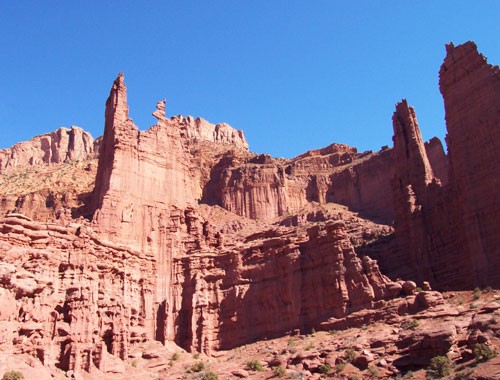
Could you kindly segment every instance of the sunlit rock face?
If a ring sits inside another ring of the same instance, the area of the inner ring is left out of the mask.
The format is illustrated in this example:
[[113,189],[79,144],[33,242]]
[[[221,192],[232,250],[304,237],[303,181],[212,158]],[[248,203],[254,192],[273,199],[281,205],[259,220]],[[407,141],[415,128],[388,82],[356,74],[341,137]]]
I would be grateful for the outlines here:
[[442,289],[469,289],[478,286],[500,286],[500,268],[497,264],[500,257],[500,196],[497,190],[500,183],[500,102],[500,72],[498,67],[488,64],[485,57],[478,53],[476,45],[472,41],[456,47],[452,44],[447,45],[447,54],[440,71],[440,89],[443,95],[446,113],[448,156],[445,161],[440,147],[431,141],[424,149],[413,109],[404,101],[397,106],[394,116],[394,159],[397,166],[393,183],[396,237],[399,247],[399,258],[386,259],[401,262],[399,275],[411,275],[419,281],[431,281],[435,287]]
[[[415,110],[404,100],[397,105],[393,118],[394,147],[365,153],[343,144],[334,144],[288,159],[250,153],[244,134],[223,123],[213,124],[200,118],[177,116],[166,118],[166,100],[159,101],[153,114],[158,123],[143,132],[130,119],[123,73],[114,81],[106,104],[104,135],[96,140],[79,128],[63,129],[0,151],[0,293],[0,351],[15,355],[28,355],[54,371],[78,371],[124,372],[126,361],[147,343],[155,342],[209,354],[256,341],[315,328],[362,326],[365,320],[380,321],[441,304],[440,293],[424,292],[417,296],[412,293],[425,280],[437,289],[461,289],[484,285],[498,286],[499,239],[498,150],[499,89],[498,68],[487,64],[472,42],[456,47],[451,44],[440,74],[440,84],[446,106],[448,157],[439,140],[422,141]],[[411,279],[418,283],[392,280],[383,274]],[[379,258],[383,271],[368,254]],[[387,300],[398,306],[387,308]]]

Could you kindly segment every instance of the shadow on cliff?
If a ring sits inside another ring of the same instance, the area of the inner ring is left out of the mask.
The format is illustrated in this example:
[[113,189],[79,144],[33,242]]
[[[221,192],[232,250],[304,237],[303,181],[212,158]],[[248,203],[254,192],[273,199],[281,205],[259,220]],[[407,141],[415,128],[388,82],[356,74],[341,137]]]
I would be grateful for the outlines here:
[[232,152],[229,151],[220,159],[218,163],[213,166],[210,172],[210,178],[207,182],[203,188],[202,197],[200,203],[209,205],[213,206],[218,205],[222,207],[223,185],[223,177],[224,171],[228,168],[234,167],[235,162],[235,158]]
[[71,208],[71,216],[73,219],[77,219],[81,217],[89,221],[91,221],[93,217],[94,213],[91,206],[92,202],[93,195],[93,191],[89,192],[83,193],[77,195],[78,206]]

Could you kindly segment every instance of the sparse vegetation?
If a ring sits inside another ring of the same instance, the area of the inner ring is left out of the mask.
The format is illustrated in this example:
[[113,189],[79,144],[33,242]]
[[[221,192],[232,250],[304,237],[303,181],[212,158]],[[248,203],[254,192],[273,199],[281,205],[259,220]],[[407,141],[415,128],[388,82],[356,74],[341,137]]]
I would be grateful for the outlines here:
[[342,372],[346,368],[346,364],[344,363],[339,363],[335,365],[335,371],[337,374]]
[[130,363],[132,367],[136,368],[138,363],[137,359],[133,359],[135,360],[131,360],[133,361]]
[[325,364],[321,364],[318,368],[319,372],[326,375],[327,374],[329,374],[332,370],[332,366],[327,363],[323,363]]
[[485,362],[490,360],[494,358],[498,355],[498,352],[494,349],[487,345],[483,343],[479,343],[477,344],[476,344],[473,351],[474,353],[475,359],[478,363],[481,362]]
[[478,308],[478,304],[476,303],[471,303],[470,308],[471,309],[477,309]]
[[179,353],[175,352],[172,356],[171,359],[172,361],[176,361],[178,360],[180,356]]
[[218,380],[218,376],[215,372],[211,371],[208,371],[204,373],[202,377],[202,380]]
[[203,361],[199,361],[191,366],[190,370],[192,371],[190,372],[200,372],[204,370],[205,368],[205,363]]
[[412,319],[410,320],[405,321],[401,324],[401,328],[408,330],[408,329],[415,330],[419,325],[419,324],[418,320],[414,319]]
[[251,360],[246,362],[246,367],[250,370],[257,371],[261,372],[264,371],[264,368],[262,364],[259,360]]
[[193,358],[197,360],[198,359],[199,359],[200,354],[197,352],[193,354]]
[[22,372],[18,371],[9,371],[4,373],[2,380],[20,380],[25,379],[25,378]]
[[438,378],[442,378],[451,374],[452,370],[452,364],[450,359],[445,356],[437,356],[433,358],[432,357],[429,367],[427,368],[427,372],[428,378],[433,379]]
[[281,378],[285,376],[285,369],[282,365],[274,367],[272,369],[274,377],[278,377]]
[[456,380],[465,380],[470,379],[470,375],[471,375],[473,371],[471,369],[467,369],[467,370],[460,371],[455,373],[453,379]]
[[481,291],[477,286],[474,290],[473,294],[473,298],[474,300],[478,300],[481,296]]
[[352,348],[348,348],[344,353],[344,359],[348,362],[350,363],[351,362],[357,357],[357,355],[356,351]]
[[370,365],[367,370],[370,378],[378,378],[380,376],[379,371],[374,365]]
[[488,286],[482,290],[482,293],[489,293],[493,290],[491,286]]

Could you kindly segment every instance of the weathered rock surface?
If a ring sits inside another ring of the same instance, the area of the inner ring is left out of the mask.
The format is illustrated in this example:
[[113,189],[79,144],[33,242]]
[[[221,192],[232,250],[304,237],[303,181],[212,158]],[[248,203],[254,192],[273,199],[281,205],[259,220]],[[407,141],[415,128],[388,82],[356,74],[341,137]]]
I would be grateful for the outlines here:
[[[472,42],[455,47],[451,44],[447,46],[447,56],[440,70],[440,88],[444,98],[448,133],[447,138],[449,156],[447,161],[443,160],[442,148],[431,142],[424,148],[413,109],[404,101],[397,105],[394,117],[394,159],[397,164],[393,183],[395,214],[395,231],[398,249],[385,256],[377,256],[392,275],[409,276],[419,282],[430,281],[435,289],[468,289],[478,286],[500,286],[500,268],[497,264],[500,257],[500,196],[497,190],[499,185],[500,133],[498,126],[500,119],[499,103],[500,95],[500,79],[499,68],[488,64]],[[398,263],[396,268],[389,262]]]
[[[450,47],[440,75],[447,116],[449,158],[438,139],[423,143],[414,109],[402,100],[393,116],[394,148],[362,153],[344,144],[332,144],[288,160],[250,153],[243,133],[223,123],[214,125],[202,119],[182,116],[165,117],[165,99],[156,104],[157,124],[141,132],[128,116],[127,93],[122,73],[115,80],[106,103],[104,136],[95,142],[78,128],[60,130],[0,152],[0,209],[5,216],[0,222],[0,368],[2,355],[29,358],[45,368],[44,377],[82,376],[82,370],[103,377],[132,372],[139,377],[152,372],[167,379],[176,359],[165,356],[185,350],[223,358],[225,350],[265,339],[320,330],[362,329],[375,323],[390,326],[383,337],[366,335],[350,348],[345,341],[307,352],[277,351],[266,362],[284,366],[289,375],[319,378],[325,363],[344,364],[346,373],[366,375],[374,365],[386,377],[410,368],[426,366],[434,355],[445,355],[465,361],[476,343],[496,344],[499,328],[483,315],[498,313],[498,304],[493,302],[458,312],[431,288],[446,289],[498,284],[499,210],[497,167],[500,138],[498,130],[499,68],[488,65],[472,43]],[[221,375],[260,377],[252,372],[226,367]],[[389,274],[405,280],[391,281],[370,257],[378,258]],[[356,356],[348,360],[337,352],[352,351]],[[144,372],[125,363],[145,363]]]
[[95,153],[95,146],[94,140],[90,134],[75,126],[68,128],[61,128],[51,133],[44,134],[36,137],[29,141],[17,144],[10,148],[0,149],[0,174],[10,173],[18,169],[25,169],[28,167],[39,166],[45,164],[57,164],[79,159],[87,159]]

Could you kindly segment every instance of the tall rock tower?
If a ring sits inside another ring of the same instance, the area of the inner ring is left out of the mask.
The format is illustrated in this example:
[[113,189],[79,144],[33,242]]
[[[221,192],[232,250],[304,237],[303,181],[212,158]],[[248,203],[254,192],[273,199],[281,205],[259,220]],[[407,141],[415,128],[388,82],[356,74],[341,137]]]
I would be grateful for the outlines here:
[[448,134],[447,140],[450,164],[450,181],[453,187],[460,213],[465,235],[465,244],[463,248],[471,258],[471,271],[476,285],[500,285],[500,99],[500,67],[488,64],[485,57],[478,53],[476,45],[471,41],[456,47],[452,44],[447,45],[447,55],[440,71],[440,88],[444,101]]

